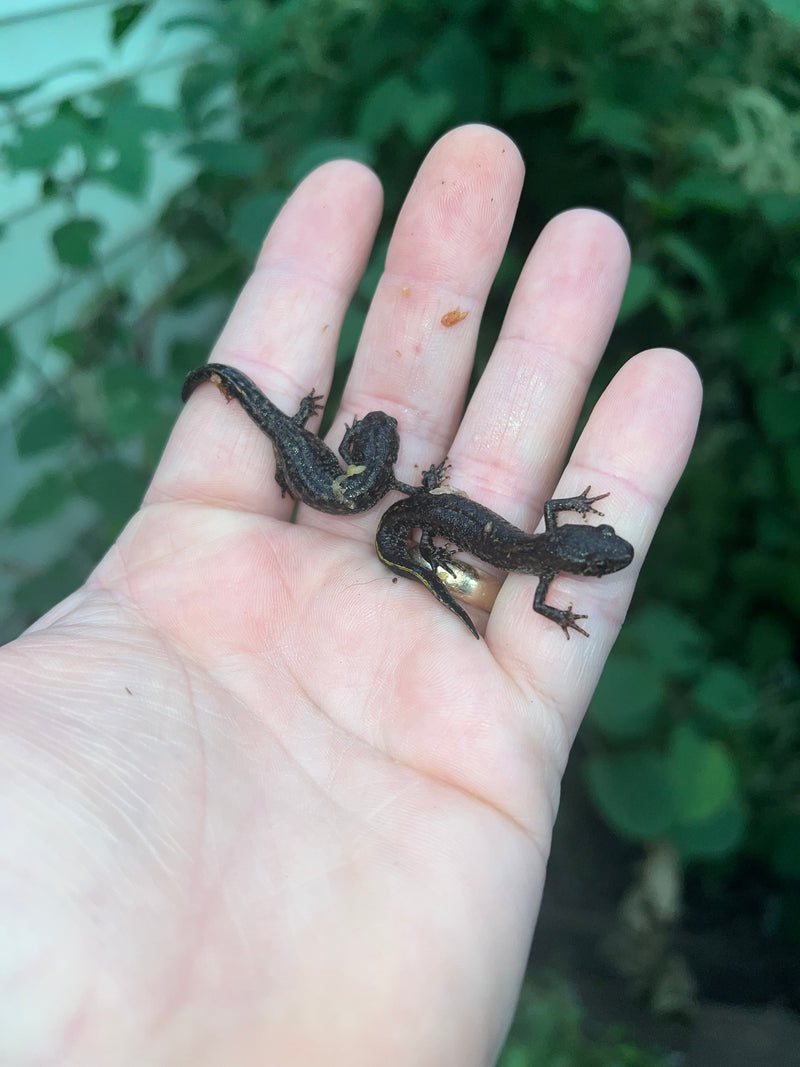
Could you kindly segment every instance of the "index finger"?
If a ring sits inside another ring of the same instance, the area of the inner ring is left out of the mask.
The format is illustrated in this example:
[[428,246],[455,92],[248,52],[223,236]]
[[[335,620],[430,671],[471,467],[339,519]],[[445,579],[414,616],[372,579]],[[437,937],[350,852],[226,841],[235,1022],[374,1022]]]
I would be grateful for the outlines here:
[[[237,301],[211,355],[211,361],[231,365],[245,372],[286,415],[294,415],[302,398],[312,390],[326,394],[332,377],[340,326],[367,262],[383,203],[380,185],[374,174],[361,164],[339,160],[316,169],[291,195],[269,231],[253,271]],[[195,390],[174,428],[145,499],[145,503],[171,499],[191,499],[288,518],[295,504],[290,497],[283,498],[274,477],[275,467],[271,442],[235,403],[228,404],[215,388],[206,387]]]

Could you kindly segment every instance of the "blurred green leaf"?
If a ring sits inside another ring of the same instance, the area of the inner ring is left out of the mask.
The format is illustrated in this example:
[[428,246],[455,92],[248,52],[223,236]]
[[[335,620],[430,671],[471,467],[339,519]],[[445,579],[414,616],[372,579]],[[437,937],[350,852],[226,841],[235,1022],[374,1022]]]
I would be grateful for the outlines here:
[[83,561],[83,567],[79,565],[74,553],[71,551],[63,557],[48,565],[41,570],[22,579],[16,587],[14,593],[14,604],[18,611],[23,614],[26,622],[31,622],[74,591],[87,576],[89,569],[88,561]]
[[114,45],[119,44],[145,12],[149,4],[143,3],[128,3],[119,5],[111,10],[112,25],[111,30],[111,40]]
[[662,284],[657,287],[655,295],[655,303],[661,310],[673,329],[678,330],[684,326],[686,317],[684,302],[680,294],[673,288]]
[[174,279],[164,296],[164,304],[179,309],[188,307],[205,298],[215,297],[219,298],[221,292],[226,293],[225,279],[230,278],[240,260],[241,253],[233,247],[228,247],[222,251],[188,263],[184,270]]
[[730,754],[720,742],[706,739],[689,723],[678,723],[673,729],[670,739],[667,760],[667,770],[672,782],[675,812],[679,820],[684,823],[697,822],[709,819],[729,803],[737,788],[736,766]]
[[200,16],[178,16],[170,18],[164,21],[161,26],[162,31],[166,33],[183,31],[187,29],[193,30],[200,29],[207,30],[221,37],[225,36],[225,20],[222,12]]
[[292,184],[298,183],[313,170],[324,163],[339,159],[351,159],[371,166],[374,158],[371,150],[363,141],[340,138],[332,138],[313,142],[305,147],[290,164],[289,173]]
[[559,79],[550,70],[537,68],[527,61],[511,67],[503,72],[502,103],[501,110],[507,118],[547,111],[574,101],[576,89]]
[[696,279],[714,301],[722,303],[724,295],[724,288],[713,260],[695,245],[680,234],[672,232],[664,235],[659,242],[659,248],[676,264]]
[[207,361],[209,353],[208,345],[205,340],[197,340],[178,338],[169,347],[169,365],[172,371],[178,375],[182,383],[184,377],[192,370],[202,365]]
[[96,261],[96,244],[102,231],[102,225],[94,218],[75,218],[60,226],[51,233],[52,242],[60,262],[67,266],[84,269],[94,265]]
[[52,518],[62,510],[71,499],[70,487],[62,471],[51,471],[42,475],[24,491],[6,519],[8,526],[15,529],[23,528],[38,524]]
[[223,60],[213,62],[205,60],[191,64],[185,71],[181,83],[181,102],[190,125],[200,125],[207,113],[208,108],[223,89],[230,89],[235,67],[231,63]]
[[448,90],[442,89],[427,92],[418,96],[414,108],[404,115],[402,125],[412,143],[418,146],[423,146],[443,128],[453,109],[454,97]]
[[421,144],[434,135],[448,117],[455,115],[462,121],[478,121],[485,117],[487,101],[487,75],[485,51],[462,23],[454,22],[436,37],[428,54],[418,67],[418,75],[423,94],[418,98],[424,114],[412,113],[406,116],[405,127],[416,144]]
[[9,328],[3,325],[0,329],[0,389],[4,388],[11,379],[16,369],[18,360],[15,343]]
[[363,100],[358,121],[358,134],[360,140],[369,145],[378,145],[391,133],[401,125],[404,115],[415,105],[416,95],[406,76],[402,74],[393,74],[369,89]]
[[75,482],[80,492],[99,507],[113,524],[122,524],[138,509],[147,483],[140,470],[117,458],[100,458],[93,463],[78,470],[75,474]]
[[79,328],[71,328],[52,334],[49,340],[50,345],[63,353],[72,361],[77,363],[81,362],[81,358],[86,351],[87,343],[86,330]]
[[625,292],[618,316],[619,322],[625,322],[653,301],[659,282],[658,276],[654,269],[648,264],[634,261],[631,265]]
[[644,735],[652,729],[659,716],[664,695],[661,677],[649,664],[617,652],[609,658],[591,703],[588,718],[609,738],[631,738]]
[[94,90],[93,97],[102,107],[103,129],[111,145],[119,138],[139,138],[151,133],[183,133],[185,127],[173,109],[143,100],[136,80],[123,78],[115,80]]
[[797,0],[764,0],[765,6],[777,16],[784,19],[795,26],[800,27],[800,6],[798,6]]
[[74,438],[77,432],[77,425],[72,411],[65,403],[58,401],[43,401],[26,412],[17,430],[17,448],[20,455],[25,456],[44,452],[57,447]]
[[769,225],[778,229],[786,227],[797,230],[800,226],[800,199],[797,195],[776,192],[772,193],[763,193],[755,198],[755,202],[764,221]]
[[758,696],[748,676],[734,663],[712,663],[701,675],[693,689],[694,698],[702,709],[722,722],[735,726],[741,725],[752,720],[758,710]]
[[772,848],[772,866],[776,873],[785,878],[796,880],[800,880],[800,813],[787,813],[780,821]]
[[34,83],[29,84],[26,88],[26,93],[33,89],[37,89],[67,74],[86,73],[95,74],[102,73],[105,69],[101,61],[80,59],[81,60],[70,60],[64,63],[58,64],[49,70],[43,78]]
[[234,243],[250,256],[257,255],[269,229],[286,200],[285,193],[271,190],[264,190],[244,197],[236,202],[233,208],[229,230],[229,234]]
[[700,207],[734,215],[744,212],[751,202],[751,197],[737,178],[719,171],[708,171],[696,170],[686,175],[675,183],[669,195],[672,202],[682,209],[686,209]]
[[627,624],[626,640],[635,646],[651,665],[665,677],[689,677],[697,672],[703,662],[707,640],[703,631],[687,616],[664,604],[652,604],[638,612]]
[[115,139],[113,145],[109,145],[115,158],[113,164],[93,173],[94,178],[129,196],[141,197],[146,190],[150,174],[150,154],[139,137],[127,134]]
[[619,1026],[609,1027],[606,1033],[583,1007],[571,983],[560,976],[545,974],[535,977],[529,975],[522,989],[509,1036],[498,1061],[498,1067],[667,1067],[667,1060],[656,1053],[638,1047]]
[[746,660],[748,668],[758,677],[770,674],[778,664],[791,662],[794,645],[795,634],[781,617],[779,612],[763,612],[753,619],[748,629],[746,648]]
[[423,144],[439,129],[453,105],[453,96],[447,89],[417,90],[404,75],[398,74],[389,77],[369,90],[364,99],[358,121],[359,140],[368,145],[378,145],[394,132],[404,130],[414,144]]
[[232,141],[209,139],[184,146],[183,153],[196,161],[206,171],[224,177],[249,178],[263,170],[264,164],[264,153],[260,145],[245,141]]
[[373,245],[368,264],[359,284],[358,295],[367,303],[372,300],[381,277],[384,271],[389,244],[388,236],[376,241]]
[[106,429],[111,438],[119,442],[144,435],[153,421],[159,419],[162,395],[158,384],[143,366],[127,364],[107,368],[104,375],[104,384],[107,401],[106,418]]
[[14,140],[5,147],[5,156],[14,171],[26,170],[48,171],[54,168],[68,146],[75,145],[83,145],[86,141],[86,132],[73,116],[58,113],[52,117],[36,125],[17,127]]
[[767,379],[773,381],[778,375],[787,357],[787,343],[780,333],[770,322],[761,319],[742,322],[740,329],[740,342],[736,347],[735,353],[742,368],[750,380]]
[[575,125],[574,132],[578,139],[594,139],[623,149],[651,157],[654,153],[654,147],[648,134],[647,121],[641,113],[630,107],[597,98],[589,98],[586,103],[585,109]]
[[800,445],[796,445],[788,448],[784,456],[789,484],[791,489],[795,496],[800,497]]
[[15,104],[21,100],[26,96],[39,90],[47,81],[47,76],[23,84],[6,88],[0,89],[0,104],[11,105]]
[[694,860],[728,856],[735,852],[742,842],[747,829],[747,815],[743,804],[738,796],[733,796],[729,803],[717,809],[705,820],[698,819],[685,822],[679,822],[672,828],[670,836],[684,862]]
[[[337,366],[349,367],[352,363],[363,328],[365,319],[365,308],[360,302],[353,302],[347,310],[340,332],[336,358]],[[329,396],[326,410],[330,406],[331,396]]]
[[795,615],[800,614],[800,560],[782,553],[777,559],[760,548],[748,551],[740,550],[730,564],[730,574],[740,590],[760,602],[771,600],[783,604]]
[[175,383],[177,388],[164,394],[164,401],[161,407],[152,411],[152,416],[145,427],[141,442],[143,447],[142,460],[142,468],[146,475],[145,480],[142,484],[140,498],[143,496],[150,473],[157,465],[163,453],[165,445],[174,426],[175,420],[179,410],[181,383]]
[[672,822],[674,813],[672,789],[663,758],[656,751],[644,748],[635,752],[592,756],[586,762],[586,774],[590,794],[597,808],[619,834],[638,840],[654,840],[667,832]]
[[795,442],[800,440],[800,387],[796,381],[785,381],[780,383],[765,383],[759,386],[755,393],[755,402],[756,410],[763,433],[768,440],[777,443]]
[[[759,543],[767,550],[777,553],[785,551],[796,557],[800,558],[800,531],[796,521],[796,517],[787,512],[779,514],[771,515],[761,512],[755,518],[755,528]],[[773,499],[780,493],[780,487],[775,479],[768,481],[768,496]]]

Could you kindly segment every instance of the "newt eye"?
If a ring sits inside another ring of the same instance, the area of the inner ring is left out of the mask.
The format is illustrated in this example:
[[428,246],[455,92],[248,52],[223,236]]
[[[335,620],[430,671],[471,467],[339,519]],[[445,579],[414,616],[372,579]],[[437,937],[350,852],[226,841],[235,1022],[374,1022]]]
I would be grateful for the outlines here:
[[605,536],[610,536],[615,535],[615,530],[611,525],[607,524],[602,524],[596,527],[596,529]]

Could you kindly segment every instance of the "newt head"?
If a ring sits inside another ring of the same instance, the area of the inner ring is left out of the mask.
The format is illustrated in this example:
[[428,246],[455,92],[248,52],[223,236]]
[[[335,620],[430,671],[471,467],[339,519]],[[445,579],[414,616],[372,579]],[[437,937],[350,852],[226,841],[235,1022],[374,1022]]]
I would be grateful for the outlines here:
[[585,576],[598,577],[618,571],[628,566],[634,558],[634,550],[631,544],[617,535],[613,527],[607,524],[596,526],[571,523],[560,526],[547,537],[547,551],[554,564],[554,570]]

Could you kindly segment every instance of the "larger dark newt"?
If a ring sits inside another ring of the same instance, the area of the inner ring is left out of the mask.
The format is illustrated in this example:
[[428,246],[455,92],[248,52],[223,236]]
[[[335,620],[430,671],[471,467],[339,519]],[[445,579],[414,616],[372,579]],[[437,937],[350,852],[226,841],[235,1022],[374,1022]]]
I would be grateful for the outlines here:
[[282,492],[320,511],[333,514],[350,514],[367,511],[374,506],[392,489],[408,494],[417,490],[396,478],[393,469],[399,450],[399,436],[396,419],[383,412],[373,410],[347,428],[338,451],[345,465],[344,471],[335,452],[318,436],[306,428],[307,421],[321,409],[321,397],[312,392],[302,399],[297,414],[289,416],[276,407],[245,373],[227,365],[210,363],[189,373],[181,390],[184,403],[200,383],[209,382],[215,384],[227,399],[236,399],[247,414],[272,441],[276,465],[275,478]]
[[[615,572],[629,565],[634,555],[633,547],[606,524],[595,526],[575,523],[557,524],[557,513],[574,510],[584,517],[589,513],[601,514],[591,505],[609,494],[590,497],[588,488],[579,496],[548,501],[544,506],[545,532],[536,534],[527,533],[482,505],[464,496],[438,490],[416,494],[391,506],[382,517],[377,532],[376,545],[379,558],[396,573],[418,580],[428,588],[439,601],[460,617],[477,639],[478,633],[471,619],[438,576],[437,567],[453,574],[448,562],[452,556],[451,548],[434,545],[433,537],[439,536],[483,561],[508,571],[538,575],[539,581],[533,603],[534,610],[559,625],[568,639],[570,628],[588,637],[577,621],[588,616],[573,613],[572,606],[561,610],[544,602],[551,584],[558,573],[598,577]],[[421,530],[419,544],[409,546],[409,539],[414,528]]]

